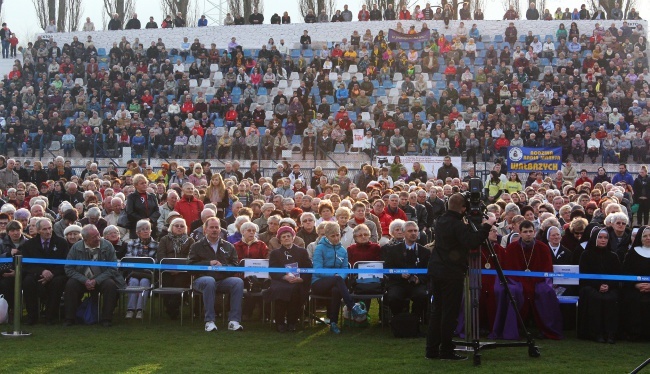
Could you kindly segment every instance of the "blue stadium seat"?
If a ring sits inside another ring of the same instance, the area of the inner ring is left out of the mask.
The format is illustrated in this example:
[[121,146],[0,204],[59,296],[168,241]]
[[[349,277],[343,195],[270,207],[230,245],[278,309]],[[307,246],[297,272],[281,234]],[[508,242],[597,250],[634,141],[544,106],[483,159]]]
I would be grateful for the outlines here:
[[231,96],[232,98],[232,103],[235,104],[239,104],[240,100],[240,95],[233,95]]
[[503,41],[503,36],[501,35],[495,35],[494,40],[494,41],[498,43],[502,43]]
[[293,135],[291,140],[291,144],[301,144],[301,136],[299,135]]
[[259,87],[257,91],[257,94],[260,95],[267,95],[267,89],[264,87]]
[[99,55],[97,56],[105,56],[107,55],[106,50],[105,48],[98,48],[97,54]]
[[303,51],[303,56],[306,58],[313,58],[313,51],[312,49],[308,49]]
[[339,111],[340,105],[337,103],[333,103],[335,104],[331,104],[331,113],[335,113]]
[[334,97],[332,96],[326,96],[326,102],[327,100],[328,104],[333,105],[334,103]]
[[265,126],[262,126],[258,127],[258,129],[259,133],[260,131],[260,135],[264,135],[264,132],[265,134],[267,128]]
[[356,121],[357,119],[357,113],[352,111],[350,112],[348,112],[349,119],[353,121]]
[[191,55],[188,55],[185,60],[185,62],[190,64],[194,62],[195,62],[195,58]]
[[376,91],[376,96],[386,96],[386,92],[385,88],[381,87],[379,87]]
[[291,50],[291,57],[294,58],[299,58],[300,56],[300,50],[296,49],[292,49],[294,50]]
[[377,80],[373,80],[371,81],[375,89],[379,88],[380,84],[379,86],[379,81]]
[[236,86],[234,87],[233,88],[231,93],[234,97],[234,95],[241,95],[242,93],[241,88],[237,86]]
[[224,126],[223,119],[219,118],[218,118],[214,120],[215,127],[222,127]]

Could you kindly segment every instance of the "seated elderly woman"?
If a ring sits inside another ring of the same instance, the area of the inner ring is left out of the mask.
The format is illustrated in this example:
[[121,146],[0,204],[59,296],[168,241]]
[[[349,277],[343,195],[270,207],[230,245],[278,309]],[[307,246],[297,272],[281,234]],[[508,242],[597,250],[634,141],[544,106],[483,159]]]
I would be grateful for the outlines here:
[[[614,344],[618,328],[619,316],[618,302],[619,296],[619,282],[609,280],[587,279],[580,279],[580,314],[578,332],[578,336],[582,338],[594,339],[598,342]],[[579,267],[580,273],[591,274],[620,274],[621,266],[617,255],[608,249],[609,233],[605,228],[596,228],[591,235],[585,250],[580,259]],[[650,229],[645,236],[650,246]]]
[[[292,272],[283,273],[271,273],[271,285],[265,296],[265,301],[275,301],[274,309],[277,332],[295,331],[297,321],[303,304],[307,296],[311,279],[311,274]],[[305,249],[294,244],[296,232],[289,226],[283,226],[277,232],[277,237],[281,243],[281,247],[271,252],[269,262],[269,267],[300,268],[311,268],[311,262]]]
[[[626,314],[625,323],[625,329],[628,339],[633,341],[650,338],[650,325],[646,317],[650,311],[650,282],[645,282],[625,282],[623,291],[624,309]],[[650,226],[641,226],[636,234],[634,242],[623,263],[622,269],[624,274],[642,276],[650,274]]]
[[[269,256],[269,250],[266,244],[262,241],[257,239],[257,234],[259,230],[258,226],[256,224],[249,221],[244,221],[239,229],[241,239],[233,244],[237,253],[237,257],[239,261],[246,259],[267,259]],[[260,299],[259,298],[255,299],[245,297],[243,305],[243,315],[249,317],[252,315],[255,306]],[[254,280],[246,278],[247,285],[249,290],[253,287]]]
[[232,244],[234,244],[238,242],[242,239],[241,227],[244,223],[249,222],[250,222],[250,218],[248,216],[242,215],[243,216],[238,216],[235,220],[234,224],[235,228],[235,232],[227,237],[227,241],[231,243]]
[[[169,225],[168,233],[160,239],[158,250],[156,254],[156,261],[159,262],[166,258],[188,258],[190,246],[196,241],[187,235],[187,229],[185,219],[175,216]],[[189,273],[181,273],[173,274],[166,271],[163,275],[163,283],[169,287],[186,287],[189,283]],[[165,307],[167,313],[171,319],[176,319],[179,314],[179,310],[181,299],[180,295],[164,295]]]
[[[338,313],[342,298],[353,318],[366,314],[366,311],[360,303],[355,304],[349,293],[344,278],[339,275],[334,275],[327,273],[315,273],[312,278],[312,292],[317,295],[330,297],[330,302],[327,308],[327,314],[330,320],[330,331],[335,334],[339,334],[340,330],[338,326]],[[319,241],[315,249],[313,257],[313,267],[316,269],[344,269],[348,268],[348,259],[347,252],[340,243],[341,237],[340,229],[338,224],[333,222],[327,222],[323,229],[323,236]]]
[[[354,239],[354,243],[347,247],[348,259],[349,263],[353,266],[360,261],[381,261],[381,248],[378,243],[371,241],[371,232],[369,228],[366,224],[358,224],[352,231],[352,235]],[[359,288],[355,287],[353,292],[361,294],[365,292]],[[366,310],[370,309],[371,300],[369,298],[366,303]],[[367,295],[369,292],[365,291]]]
[[[297,226],[295,222],[292,218],[282,218],[279,222],[279,228],[288,226],[297,231]],[[268,243],[270,250],[274,250],[280,248],[281,244],[278,238],[277,239],[277,232],[274,237],[271,237]],[[294,244],[302,248],[306,247],[304,240],[300,237],[296,236],[294,239]]]
[[[155,258],[159,245],[151,236],[151,224],[148,220],[142,219],[137,222],[135,228],[137,239],[132,239],[127,242],[127,251],[125,257],[148,257]],[[137,319],[143,319],[143,310],[146,305],[147,293],[130,293],[127,308],[127,312],[125,318],[130,319],[134,317]],[[150,273],[134,270],[128,272],[125,277],[127,281],[128,286],[135,287],[151,287]]]
[[344,248],[348,248],[354,241],[353,234],[353,229],[348,226],[348,223],[351,217],[351,212],[349,208],[341,206],[336,211],[335,216],[340,228],[341,232],[341,244]]
[[118,259],[122,259],[126,254],[127,248],[127,244],[121,239],[120,234],[121,231],[120,228],[114,225],[108,225],[103,231],[103,238],[110,242],[113,246]]
[[393,245],[403,241],[404,239],[404,235],[403,228],[405,221],[400,219],[395,219],[390,223],[389,228],[389,233],[391,237],[386,245]]
[[[629,222],[629,219],[626,213],[619,211],[606,215],[605,222],[609,236],[609,242],[608,246],[610,250],[618,255],[620,262],[623,262],[628,251],[628,249],[631,243],[631,229],[627,226]],[[606,209],[606,213],[610,211],[610,209]]]
[[82,227],[78,225],[70,225],[64,230],[64,234],[66,241],[68,244],[68,249],[72,247],[75,243],[82,239],[81,237],[81,233]]

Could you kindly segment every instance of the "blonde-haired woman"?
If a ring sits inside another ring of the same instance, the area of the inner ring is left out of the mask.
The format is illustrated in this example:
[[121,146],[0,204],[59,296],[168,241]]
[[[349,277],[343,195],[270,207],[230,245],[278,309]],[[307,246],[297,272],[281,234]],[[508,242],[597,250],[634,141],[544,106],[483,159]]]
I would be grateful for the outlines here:
[[201,164],[197,163],[194,167],[193,172],[189,177],[189,182],[193,184],[197,187],[201,186],[202,185],[207,185],[207,178],[205,174],[203,172],[203,168]]
[[341,245],[346,249],[352,244],[354,243],[353,229],[348,226],[348,222],[352,215],[350,209],[342,206],[337,209],[335,213],[336,220],[339,225],[341,233]]
[[214,203],[217,207],[217,216],[221,218],[225,218],[225,211],[230,207],[230,202],[229,191],[227,190],[222,177],[219,173],[213,174],[211,179],[210,184],[207,189],[205,194],[204,203]]
[[[340,334],[340,330],[338,326],[338,313],[342,298],[353,317],[355,317],[366,314],[365,308],[358,303],[356,305],[350,295],[344,279],[339,275],[334,275],[327,273],[315,273],[312,277],[312,290],[315,294],[330,297],[330,302],[327,308],[327,313],[330,320],[330,331],[335,334]],[[323,236],[319,241],[315,249],[313,256],[313,269],[348,269],[348,257],[346,249],[341,244],[341,235],[338,223],[332,222],[325,222],[323,230]]]

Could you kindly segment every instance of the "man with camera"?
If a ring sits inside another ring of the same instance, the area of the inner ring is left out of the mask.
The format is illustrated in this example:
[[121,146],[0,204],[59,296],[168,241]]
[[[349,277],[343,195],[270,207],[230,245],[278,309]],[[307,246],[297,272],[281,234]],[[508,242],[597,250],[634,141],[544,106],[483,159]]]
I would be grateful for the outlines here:
[[481,226],[475,231],[463,218],[469,204],[469,199],[457,192],[449,198],[447,211],[437,220],[434,228],[436,241],[428,266],[428,275],[431,281],[431,288],[433,299],[431,310],[425,357],[429,359],[464,360],[466,357],[455,354],[452,340],[453,332],[456,327],[463,294],[464,279],[468,269],[468,255],[470,250],[478,247],[487,239],[490,230],[497,219],[493,216],[483,220]]

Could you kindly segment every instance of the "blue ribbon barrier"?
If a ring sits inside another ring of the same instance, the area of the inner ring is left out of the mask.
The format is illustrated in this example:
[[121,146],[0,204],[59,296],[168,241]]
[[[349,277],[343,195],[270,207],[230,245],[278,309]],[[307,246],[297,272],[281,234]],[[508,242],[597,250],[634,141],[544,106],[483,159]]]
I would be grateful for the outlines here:
[[[286,273],[289,269],[293,272],[314,274],[426,274],[428,269],[350,269],[346,268],[338,269],[328,269],[300,268],[296,269],[255,267],[224,266],[160,264],[124,262],[107,262],[32,258],[23,258],[23,264],[41,264],[87,266],[110,267],[124,269],[143,269],[189,271],[211,271],[234,272],[255,272]],[[650,276],[624,275],[588,274],[570,273],[540,272],[516,271],[504,270],[505,276],[553,278],[589,279],[638,282],[650,282]],[[496,270],[481,269],[482,275],[496,275]],[[14,260],[10,258],[1,258],[0,263],[6,263]]]

